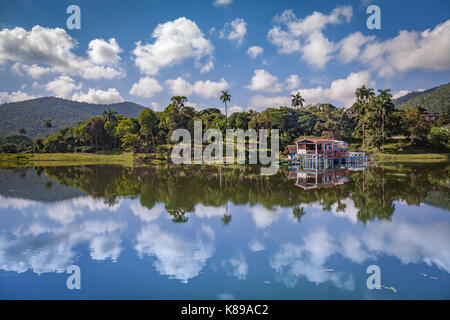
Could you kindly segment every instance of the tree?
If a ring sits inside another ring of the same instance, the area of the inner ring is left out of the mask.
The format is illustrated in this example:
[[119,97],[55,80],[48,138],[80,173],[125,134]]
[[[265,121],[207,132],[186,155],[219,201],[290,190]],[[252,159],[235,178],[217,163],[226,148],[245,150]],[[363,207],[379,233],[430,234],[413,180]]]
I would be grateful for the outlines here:
[[382,118],[382,126],[381,131],[382,139],[382,152],[384,152],[384,144],[386,139],[385,130],[386,118],[390,119],[389,118],[395,110],[395,107],[392,101],[392,96],[390,93],[391,89],[380,90],[382,89],[378,90],[379,94],[377,98],[377,105]]
[[107,108],[103,113],[103,117],[105,121],[117,122],[117,117],[118,113],[112,109],[111,108]]
[[359,123],[362,129],[362,137],[363,145],[362,143],[363,149],[365,146],[365,125],[366,121],[365,117],[367,109],[368,109],[370,100],[375,94],[373,88],[367,88],[364,84],[361,88],[356,89],[355,94],[357,100],[353,107],[352,111],[358,115],[359,119]]
[[99,141],[102,145],[103,148],[105,143],[106,133],[107,133],[104,127],[104,122],[103,118],[97,117],[95,117],[88,121],[86,128],[87,133],[91,136],[93,141],[92,141],[95,146],[95,151],[98,151],[98,147]]
[[403,126],[405,130],[408,134],[412,143],[416,142],[416,138],[422,141],[424,141],[426,138],[430,129],[430,123],[426,121],[419,108],[413,109],[407,109],[403,114],[402,123],[403,121]]
[[135,134],[128,132],[127,133],[123,135],[121,139],[122,143],[122,147],[126,149],[131,148],[134,156],[135,153],[135,149],[137,145],[138,145],[140,141],[139,136],[138,134]]
[[227,113],[227,102],[230,102],[231,98],[231,95],[230,95],[228,90],[222,90],[221,93],[220,99],[225,105],[225,117],[228,118]]
[[47,136],[48,134],[49,129],[51,129],[52,128],[52,124],[50,119],[46,119],[44,120],[43,121],[43,125],[45,129],[46,127],[47,131]]
[[291,95],[292,99],[292,107],[293,107],[298,109],[299,105],[301,107],[303,107],[303,102],[305,102],[305,101],[301,96],[300,92],[298,92],[294,95]]
[[147,143],[148,145],[148,137],[150,136],[152,140],[152,145],[155,149],[154,133],[155,134],[157,129],[158,119],[154,111],[148,108],[147,108],[143,110],[139,116],[138,121],[140,125],[140,131],[143,136],[146,137]]

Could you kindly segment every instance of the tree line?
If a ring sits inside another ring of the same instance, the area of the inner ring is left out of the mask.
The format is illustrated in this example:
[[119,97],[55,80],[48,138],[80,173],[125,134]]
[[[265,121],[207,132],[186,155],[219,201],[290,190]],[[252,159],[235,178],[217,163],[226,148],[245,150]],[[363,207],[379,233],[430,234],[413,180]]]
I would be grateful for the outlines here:
[[[280,129],[280,146],[283,148],[299,137],[304,136],[324,137],[361,143],[361,149],[375,148],[382,152],[387,141],[397,135],[407,136],[414,145],[430,145],[436,148],[445,149],[449,142],[449,130],[439,128],[444,124],[449,123],[449,112],[444,113],[440,120],[435,122],[426,121],[423,115],[426,111],[419,106],[405,110],[397,110],[392,101],[392,95],[389,89],[380,90],[376,93],[374,89],[363,86],[356,90],[354,103],[349,109],[339,108],[329,103],[307,105],[299,92],[292,96],[291,106],[282,106],[278,108],[268,108],[261,112],[253,110],[232,113],[228,117],[228,104],[232,100],[229,91],[222,91],[219,98],[225,106],[225,115],[217,108],[209,108],[202,110],[197,110],[187,104],[187,96],[173,96],[168,106],[162,111],[155,111],[146,107],[137,118],[126,117],[109,108],[103,112],[103,116],[96,116],[83,122],[79,122],[77,126],[63,128],[57,133],[32,140],[26,137],[26,129],[21,129],[19,134],[0,139],[0,152],[7,153],[25,152],[40,153],[93,152],[112,150],[142,150],[147,153],[154,152],[167,155],[168,151],[173,143],[170,139],[174,130],[180,128],[185,128],[193,133],[194,121],[200,120],[203,124],[203,130],[214,128],[221,130],[224,134],[226,129],[255,129],[258,133],[259,129]],[[51,119],[45,119],[42,124],[48,131],[52,126]]]

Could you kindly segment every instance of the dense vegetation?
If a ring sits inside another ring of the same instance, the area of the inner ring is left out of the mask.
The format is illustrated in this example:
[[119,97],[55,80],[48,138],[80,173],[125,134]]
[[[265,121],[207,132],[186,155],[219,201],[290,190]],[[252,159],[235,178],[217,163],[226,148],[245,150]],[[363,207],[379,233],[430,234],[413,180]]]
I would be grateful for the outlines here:
[[[112,108],[127,117],[137,117],[144,107],[130,102],[126,102],[109,105],[104,105],[84,103],[52,97],[45,97],[36,99],[18,102],[8,103],[0,105],[0,136],[18,134],[20,129],[24,128],[28,136],[33,138],[42,137],[51,133],[55,133],[64,128],[70,126],[76,126],[79,121],[85,121],[95,116],[101,115],[106,108]],[[52,127],[47,129],[42,126],[43,120],[51,119]]]
[[393,101],[397,108],[401,110],[405,110],[409,108],[415,108],[419,106],[423,108],[429,113],[448,113],[450,109],[450,83],[419,92],[415,91],[393,100]]
[[[95,116],[84,121],[80,121],[77,126],[63,128],[56,133],[50,134],[54,126],[52,118],[43,119],[40,126],[49,133],[45,138],[30,139],[26,137],[28,133],[26,128],[20,129],[18,134],[4,138],[0,142],[0,152],[9,153],[23,152],[40,153],[93,152],[109,150],[130,150],[134,152],[139,150],[145,153],[156,152],[166,158],[173,142],[171,139],[174,129],[185,128],[191,131],[193,137],[194,120],[202,120],[204,130],[215,128],[220,130],[225,134],[226,128],[239,129],[254,129],[258,132],[262,128],[280,130],[280,144],[282,149],[300,136],[310,136],[325,137],[359,143],[362,150],[374,148],[378,151],[384,151],[384,145],[393,135],[404,135],[410,138],[411,144],[431,146],[436,149],[445,150],[449,142],[449,129],[443,129],[439,127],[449,122],[449,113],[444,114],[439,121],[432,123],[424,119],[423,114],[425,110],[421,107],[404,110],[396,110],[389,90],[379,90],[377,94],[373,89],[363,86],[355,91],[355,102],[349,110],[338,108],[330,104],[304,105],[304,100],[299,93],[292,95],[292,107],[269,108],[261,112],[252,111],[234,113],[227,118],[216,107],[198,111],[186,104],[187,98],[183,96],[173,96],[170,104],[161,112],[157,112],[145,107],[137,117],[130,117],[120,114],[111,108],[104,110],[101,116]],[[230,93],[225,90],[219,98],[226,106],[231,99]]]
[[[97,198],[103,199],[106,204],[113,205],[122,197],[138,197],[142,206],[151,209],[159,203],[163,203],[173,222],[187,222],[199,203],[205,206],[224,207],[229,201],[235,205],[254,205],[259,204],[270,210],[279,207],[292,209],[292,215],[300,221],[303,215],[308,213],[307,205],[317,204],[329,212],[334,207],[338,211],[346,211],[346,199],[351,198],[357,210],[358,221],[364,222],[376,219],[391,219],[398,201],[405,202],[409,205],[419,205],[425,201],[448,209],[448,181],[450,167],[448,163],[440,163],[432,167],[424,165],[370,168],[363,172],[349,172],[349,183],[335,187],[310,190],[303,190],[295,186],[295,180],[289,180],[282,174],[270,176],[261,176],[256,168],[251,167],[235,168],[218,168],[207,166],[178,166],[164,165],[155,167],[141,166],[125,168],[120,166],[89,166],[43,167],[0,170],[0,180],[14,181],[15,196],[22,198],[46,201],[49,193],[56,191],[67,198],[80,196],[78,190]],[[224,210],[222,219],[224,223],[233,223],[233,212]],[[11,188],[0,188],[0,194],[11,196]],[[24,175],[22,180],[17,175]]]

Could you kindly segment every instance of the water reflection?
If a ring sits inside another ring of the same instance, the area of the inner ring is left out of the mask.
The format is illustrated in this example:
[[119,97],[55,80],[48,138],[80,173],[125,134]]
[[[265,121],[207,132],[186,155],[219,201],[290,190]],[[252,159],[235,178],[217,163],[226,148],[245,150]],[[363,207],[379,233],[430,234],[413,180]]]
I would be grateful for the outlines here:
[[[315,173],[309,176],[300,171],[287,171],[271,177],[262,177],[252,168],[227,169],[189,167],[129,168],[102,166],[56,167],[0,170],[0,298],[14,298],[12,287],[23,277],[33,284],[36,280],[31,274],[56,274],[64,272],[70,265],[77,264],[92,271],[91,287],[109,263],[129,272],[119,276],[131,286],[135,277],[144,276],[160,284],[153,287],[138,281],[132,286],[158,298],[174,298],[178,292],[185,294],[184,298],[213,298],[227,296],[239,298],[351,298],[390,297],[391,292],[368,292],[365,286],[365,266],[378,263],[387,275],[385,279],[395,285],[402,297],[449,297],[450,265],[449,164],[430,167],[413,166],[379,167],[355,172],[344,169]],[[125,284],[109,290],[85,291],[86,297],[118,297]],[[58,289],[39,281],[35,298],[47,290],[50,297],[60,297],[65,289],[64,284]],[[425,283],[421,272],[434,275],[440,280],[433,283]],[[298,188],[299,183],[313,183],[315,188]],[[2,272],[14,272],[15,276],[2,277]],[[190,287],[173,287],[173,281]],[[276,290],[270,291],[266,282]],[[430,286],[428,291],[418,289]],[[147,266],[143,270],[139,261]]]

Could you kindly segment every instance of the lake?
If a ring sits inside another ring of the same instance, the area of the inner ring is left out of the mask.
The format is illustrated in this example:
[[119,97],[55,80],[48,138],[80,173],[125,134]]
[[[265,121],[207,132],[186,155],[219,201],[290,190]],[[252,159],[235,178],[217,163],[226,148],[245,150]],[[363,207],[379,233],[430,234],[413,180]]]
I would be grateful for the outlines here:
[[[248,167],[165,166],[128,168],[117,166],[73,166],[0,169],[0,299],[450,299],[450,164],[376,164],[374,168],[329,170],[319,174],[298,171],[294,168],[281,168],[275,176],[259,176],[259,169]],[[382,287],[369,290],[366,280],[373,274],[367,272],[368,266],[378,266]],[[70,267],[79,266],[81,288],[70,290],[67,285]]]

